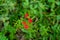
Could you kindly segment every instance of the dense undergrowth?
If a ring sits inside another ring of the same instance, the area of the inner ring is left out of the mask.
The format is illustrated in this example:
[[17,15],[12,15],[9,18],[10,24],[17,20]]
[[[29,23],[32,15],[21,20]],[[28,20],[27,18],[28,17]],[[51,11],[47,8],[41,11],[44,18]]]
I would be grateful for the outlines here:
[[0,0],[0,40],[60,40],[60,1],[58,0]]

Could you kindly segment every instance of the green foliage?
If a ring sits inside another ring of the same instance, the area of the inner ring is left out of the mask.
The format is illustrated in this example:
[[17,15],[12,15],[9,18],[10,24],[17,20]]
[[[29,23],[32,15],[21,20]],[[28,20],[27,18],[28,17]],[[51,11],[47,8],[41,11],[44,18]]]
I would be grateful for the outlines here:
[[[0,30],[1,28],[0,33],[0,40],[60,40],[60,0],[0,0]],[[24,18],[24,16],[27,12],[28,13],[30,18],[32,18],[33,22],[31,23],[32,24],[28,23],[28,20]],[[25,29],[22,23],[24,21],[28,24],[29,28],[27,29]]]

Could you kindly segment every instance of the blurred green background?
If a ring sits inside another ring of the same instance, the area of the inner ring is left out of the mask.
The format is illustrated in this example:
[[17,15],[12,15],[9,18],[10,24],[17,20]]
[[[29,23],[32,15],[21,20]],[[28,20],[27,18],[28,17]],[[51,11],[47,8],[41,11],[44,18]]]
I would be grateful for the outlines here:
[[[60,40],[60,0],[0,0],[0,40]],[[28,23],[27,19],[24,18],[24,16],[27,12],[28,13],[30,17],[31,17],[33,21],[32,24],[29,24],[29,29],[28,30],[24,29],[23,24],[22,26],[22,21],[26,21],[28,25]]]

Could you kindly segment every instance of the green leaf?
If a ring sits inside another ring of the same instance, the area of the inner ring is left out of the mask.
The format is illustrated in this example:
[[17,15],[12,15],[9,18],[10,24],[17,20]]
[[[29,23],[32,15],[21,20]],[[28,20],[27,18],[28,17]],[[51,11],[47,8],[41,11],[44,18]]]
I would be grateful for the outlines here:
[[57,2],[55,3],[60,6],[60,1],[59,1]]
[[48,2],[55,2],[55,0],[48,0]]
[[4,35],[0,35],[0,40],[8,40]]
[[57,20],[60,20],[60,15],[58,15],[57,18]]

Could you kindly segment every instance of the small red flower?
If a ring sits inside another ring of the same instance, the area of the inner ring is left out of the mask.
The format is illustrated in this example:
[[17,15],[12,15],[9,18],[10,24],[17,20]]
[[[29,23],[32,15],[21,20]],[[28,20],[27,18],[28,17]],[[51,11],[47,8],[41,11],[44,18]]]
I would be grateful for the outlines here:
[[25,15],[25,18],[28,18],[29,14],[27,12]]
[[28,25],[24,25],[24,28],[27,29],[30,27]]
[[26,25],[26,22],[24,21],[21,23],[24,25]]
[[25,29],[28,29],[29,27],[24,20],[22,23],[23,24]]
[[29,23],[32,23],[32,19],[30,17],[28,20]]

